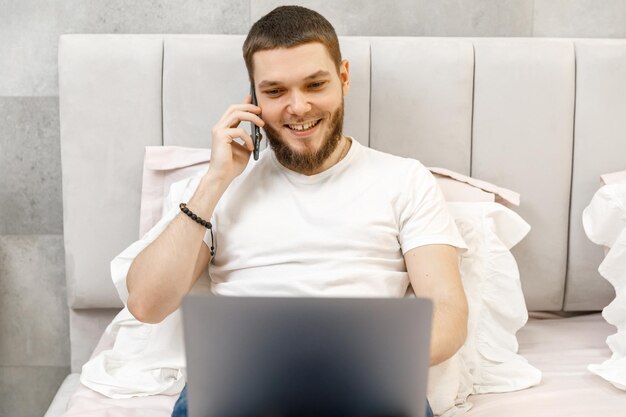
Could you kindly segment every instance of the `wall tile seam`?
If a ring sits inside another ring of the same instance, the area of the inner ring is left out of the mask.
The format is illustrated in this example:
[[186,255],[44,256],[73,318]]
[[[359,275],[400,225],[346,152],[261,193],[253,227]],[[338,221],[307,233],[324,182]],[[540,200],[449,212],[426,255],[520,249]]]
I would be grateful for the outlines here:
[[67,366],[63,365],[27,365],[29,364],[23,365],[22,365],[0,364],[0,369],[5,368],[55,368],[71,370],[70,369],[69,363]]
[[5,99],[25,99],[46,98],[55,98],[58,100],[59,96],[58,94],[56,95],[14,95],[16,96],[10,95],[4,95],[0,96],[0,100]]
[[474,151],[474,128],[475,106],[475,102],[476,76],[475,78],[476,70],[476,51],[474,42],[471,42],[472,52],[472,98],[470,122],[470,143],[469,166],[469,176],[471,177],[473,174],[473,169],[474,165],[473,161]]
[[371,147],[372,115],[372,74],[373,70],[372,65],[372,46],[371,39],[369,39],[368,44],[369,78],[369,86],[368,84],[369,92],[369,98],[368,105],[369,109],[368,120],[368,147]]
[[7,237],[59,237],[63,237],[65,233],[11,233],[0,233],[0,238]]

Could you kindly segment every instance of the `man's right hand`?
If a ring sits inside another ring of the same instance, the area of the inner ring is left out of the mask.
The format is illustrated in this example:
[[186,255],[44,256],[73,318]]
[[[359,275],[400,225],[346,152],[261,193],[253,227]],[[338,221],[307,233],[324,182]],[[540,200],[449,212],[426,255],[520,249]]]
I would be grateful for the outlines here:
[[[251,103],[251,98],[249,94],[242,104],[232,105],[212,129],[212,146],[211,159],[208,174],[222,182],[228,185],[235,178],[242,173],[247,165],[254,147],[253,141],[249,133],[243,128],[239,126],[242,121],[252,122],[261,128],[266,124],[259,116],[261,108]],[[244,142],[243,146],[234,140],[238,137]]]

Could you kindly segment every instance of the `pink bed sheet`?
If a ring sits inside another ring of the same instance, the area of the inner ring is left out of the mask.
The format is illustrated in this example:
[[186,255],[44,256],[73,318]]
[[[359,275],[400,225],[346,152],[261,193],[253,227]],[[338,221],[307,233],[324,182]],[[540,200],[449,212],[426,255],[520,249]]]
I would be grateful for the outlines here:
[[[501,394],[483,394],[469,397],[473,407],[464,417],[615,417],[626,415],[626,394],[587,370],[587,364],[601,362],[609,357],[611,353],[605,342],[607,336],[615,332],[615,328],[604,321],[600,313],[573,317],[561,318],[551,314],[533,315],[527,324],[518,334],[521,354],[544,373],[541,385],[521,391]],[[71,397],[66,413],[62,417],[133,417],[137,416],[170,417],[177,396],[161,395],[112,400],[81,385]],[[101,339],[94,354],[113,345],[105,334]]]
[[543,377],[539,385],[522,391],[500,394],[486,394],[470,396],[469,400],[474,406],[464,417],[604,417],[626,416],[626,392],[619,390],[606,381],[586,370],[589,363],[599,363],[609,358],[611,353],[606,344],[606,336],[616,332],[616,328],[606,323],[600,313],[567,318],[557,318],[550,314],[532,317],[525,327],[518,332],[521,354],[533,365],[542,371]]

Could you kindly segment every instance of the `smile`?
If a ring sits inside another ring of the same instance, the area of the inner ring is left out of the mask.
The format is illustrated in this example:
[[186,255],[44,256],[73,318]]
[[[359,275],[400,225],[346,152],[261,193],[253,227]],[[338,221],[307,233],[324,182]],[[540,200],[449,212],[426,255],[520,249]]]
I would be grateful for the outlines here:
[[286,125],[289,129],[300,132],[306,131],[313,128],[319,123],[321,119],[314,121],[303,124],[288,124]]

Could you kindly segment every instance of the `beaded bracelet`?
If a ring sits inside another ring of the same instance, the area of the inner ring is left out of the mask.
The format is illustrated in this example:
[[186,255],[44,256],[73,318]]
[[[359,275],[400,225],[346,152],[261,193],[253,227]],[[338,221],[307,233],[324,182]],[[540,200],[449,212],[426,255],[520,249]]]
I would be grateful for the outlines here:
[[179,203],[179,207],[183,213],[184,213],[193,220],[210,230],[211,236],[211,243],[210,252],[212,257],[215,255],[214,240],[212,228],[212,224],[208,221],[201,218],[195,214],[188,208],[187,209],[186,203]]

